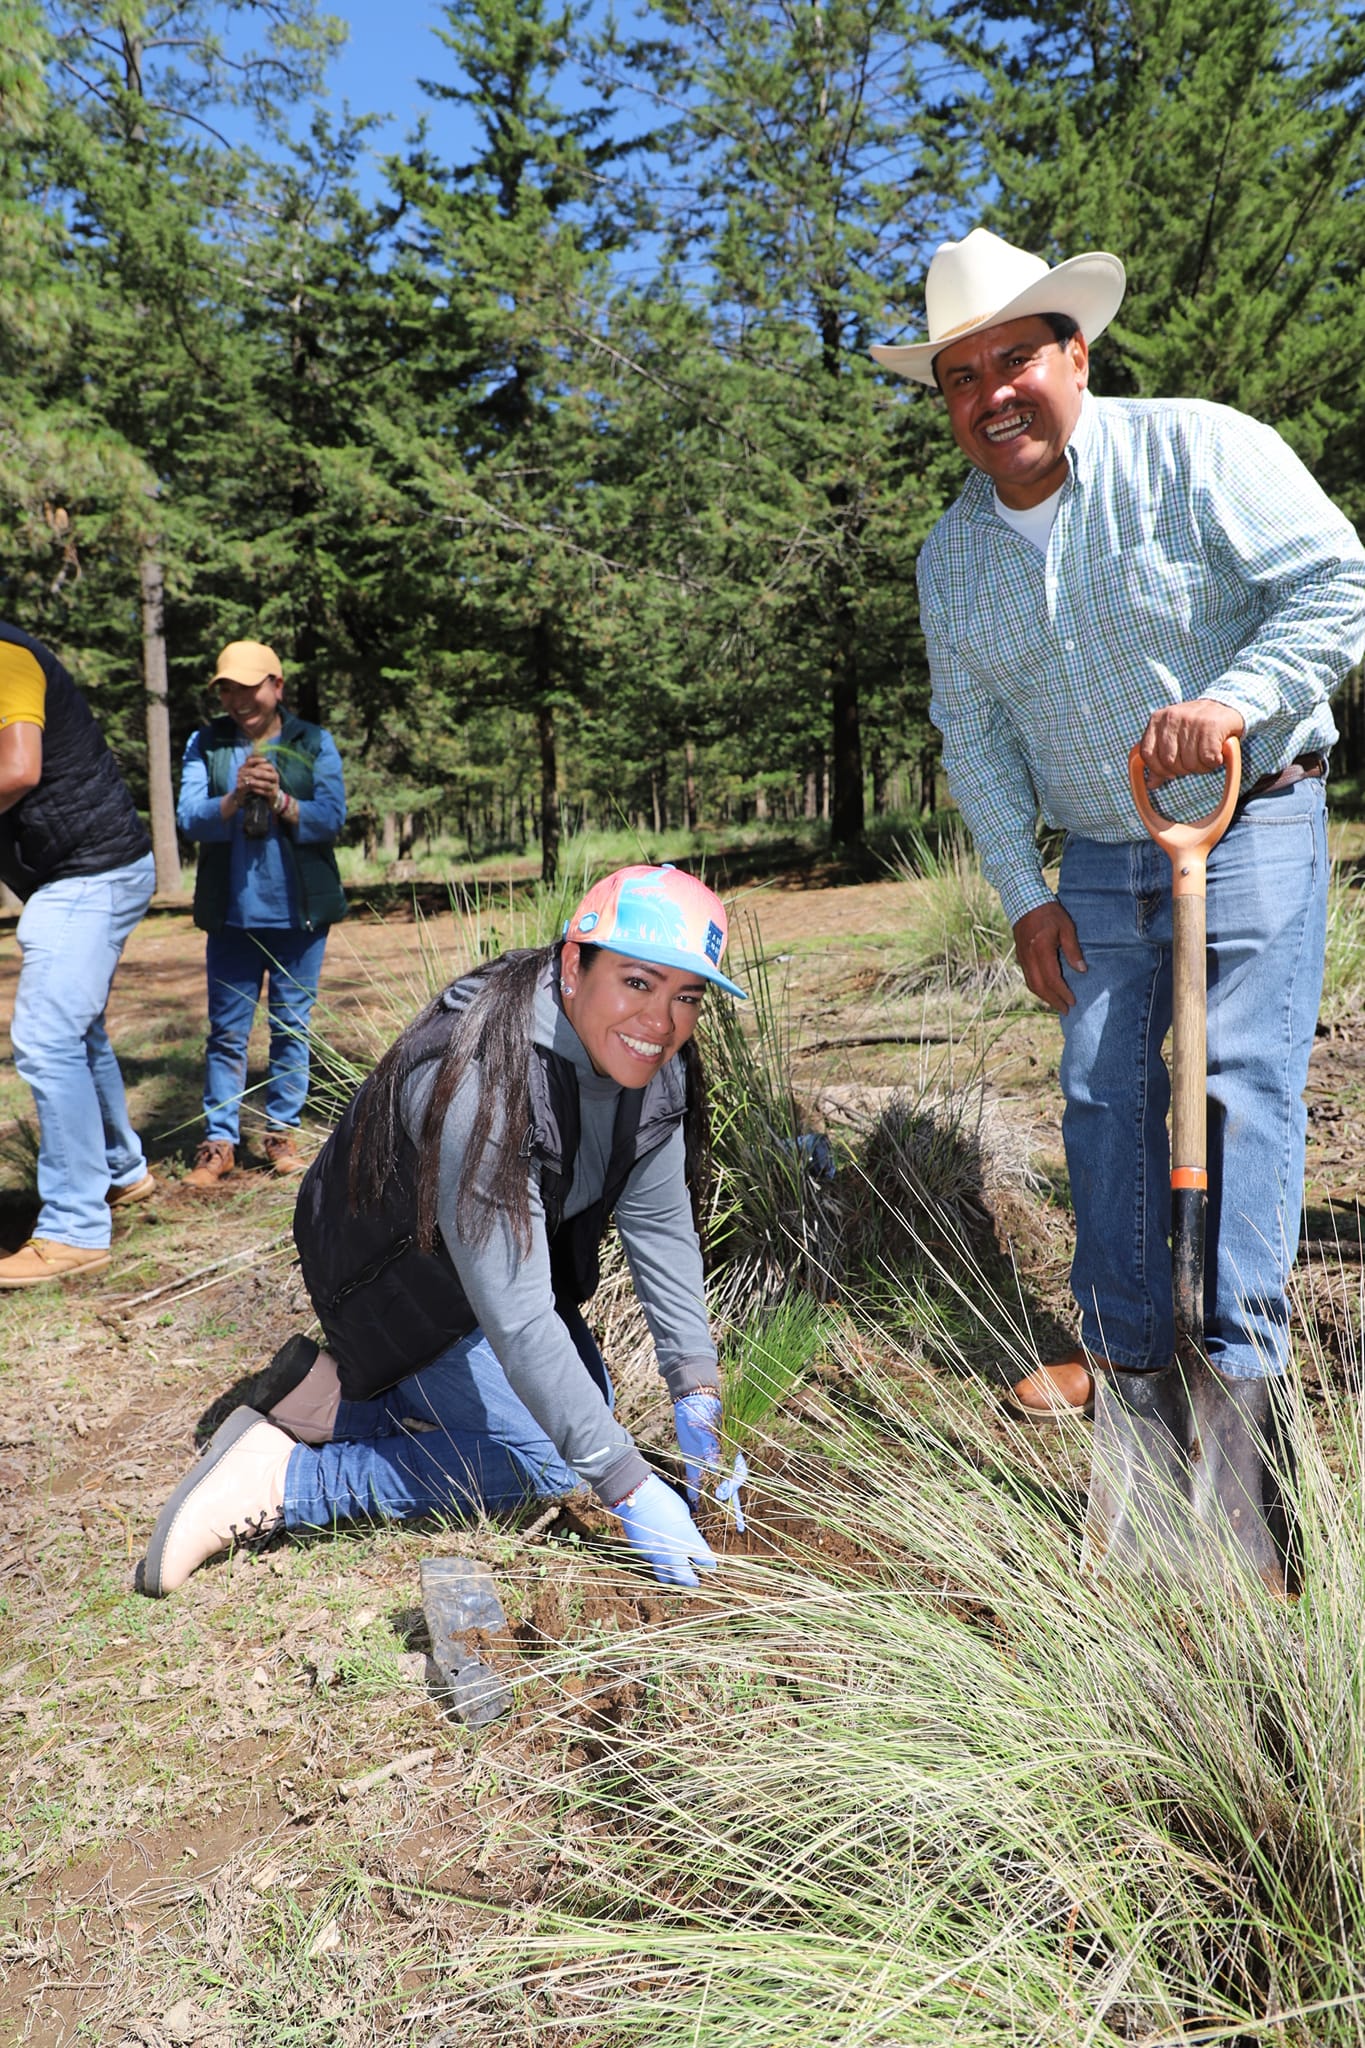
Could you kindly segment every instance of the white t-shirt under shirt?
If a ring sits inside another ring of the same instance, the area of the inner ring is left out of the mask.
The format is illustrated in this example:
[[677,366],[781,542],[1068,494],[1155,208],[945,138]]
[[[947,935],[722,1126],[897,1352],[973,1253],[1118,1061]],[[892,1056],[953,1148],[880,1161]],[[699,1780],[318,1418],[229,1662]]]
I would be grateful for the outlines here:
[[1060,501],[1061,489],[1060,485],[1058,490],[1036,505],[1022,510],[1017,510],[1003,504],[998,494],[994,493],[994,509],[1000,518],[1045,555]]

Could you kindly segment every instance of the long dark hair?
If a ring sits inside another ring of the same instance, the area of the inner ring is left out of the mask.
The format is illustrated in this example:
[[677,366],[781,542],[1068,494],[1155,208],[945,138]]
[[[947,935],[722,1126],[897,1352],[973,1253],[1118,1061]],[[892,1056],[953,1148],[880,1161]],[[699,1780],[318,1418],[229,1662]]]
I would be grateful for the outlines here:
[[[473,991],[464,1005],[451,1010],[444,992],[427,1005],[383,1056],[358,1097],[348,1176],[348,1196],[354,1212],[377,1206],[397,1165],[403,1129],[402,1097],[420,1042],[435,1019],[450,1014],[451,1026],[425,1110],[418,1146],[415,1241],[427,1253],[437,1249],[441,1136],[447,1112],[469,1068],[477,1062],[481,1075],[474,1121],[460,1168],[454,1223],[461,1238],[475,1246],[486,1242],[498,1213],[506,1217],[519,1257],[529,1257],[532,1241],[526,1149],[514,1139],[532,1124],[529,1076],[536,988],[552,961],[557,977],[560,942],[548,947],[512,950],[476,968],[457,985]],[[680,1050],[686,1086],[685,1167],[694,1221],[700,1236],[711,1167],[708,1100],[703,1063],[694,1040]],[[481,1190],[478,1176],[499,1111],[502,1140],[491,1178]],[[581,971],[589,972],[601,949],[582,944]]]

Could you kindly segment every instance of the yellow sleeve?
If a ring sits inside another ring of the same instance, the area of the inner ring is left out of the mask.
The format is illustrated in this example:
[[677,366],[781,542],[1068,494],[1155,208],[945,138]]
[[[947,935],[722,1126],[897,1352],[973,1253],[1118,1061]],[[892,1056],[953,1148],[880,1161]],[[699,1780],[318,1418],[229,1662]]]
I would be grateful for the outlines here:
[[43,729],[45,722],[45,677],[41,666],[28,650],[14,643],[0,641],[0,728],[19,722],[31,723]]

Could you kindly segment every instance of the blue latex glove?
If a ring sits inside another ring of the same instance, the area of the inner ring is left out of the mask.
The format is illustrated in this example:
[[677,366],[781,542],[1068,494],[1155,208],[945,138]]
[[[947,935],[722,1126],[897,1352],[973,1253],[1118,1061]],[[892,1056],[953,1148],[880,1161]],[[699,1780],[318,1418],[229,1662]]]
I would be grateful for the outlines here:
[[683,1458],[687,1498],[694,1508],[699,1502],[702,1470],[719,1471],[721,1464],[720,1427],[722,1416],[722,1403],[719,1394],[707,1389],[697,1389],[676,1400],[673,1405],[676,1437]]
[[[674,1402],[675,1431],[683,1459],[688,1500],[694,1508],[699,1504],[702,1472],[720,1473],[722,1469],[719,1431],[722,1418],[721,1397],[710,1389],[693,1390]],[[746,1527],[739,1490],[748,1477],[747,1465],[741,1453],[736,1453],[732,1474],[720,1480],[715,1490],[715,1501],[730,1508],[738,1532],[743,1533]]]
[[649,1560],[657,1579],[666,1584],[695,1587],[700,1583],[693,1565],[702,1570],[714,1570],[718,1561],[698,1531],[686,1506],[672,1488],[652,1473],[611,1511],[621,1519],[630,1546]]
[[728,1507],[733,1517],[737,1533],[743,1534],[747,1528],[741,1500],[741,1489],[748,1477],[747,1463],[742,1453],[736,1451],[731,1476],[720,1481],[715,1490],[715,1498],[718,1504]]

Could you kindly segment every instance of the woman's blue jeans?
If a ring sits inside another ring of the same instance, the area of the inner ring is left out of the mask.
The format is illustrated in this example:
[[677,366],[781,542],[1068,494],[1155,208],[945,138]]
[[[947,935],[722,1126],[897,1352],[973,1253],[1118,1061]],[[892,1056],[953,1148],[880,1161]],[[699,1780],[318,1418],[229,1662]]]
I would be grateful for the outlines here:
[[16,1068],[33,1093],[39,1124],[38,1184],[41,1206],[34,1235],[81,1248],[104,1248],[111,1242],[111,1217],[105,1198],[110,1185],[129,1185],[147,1174],[144,1151],[129,1118],[122,1075],[105,1028],[105,1013],[113,977],[128,937],[146,911],[155,886],[155,862],[150,853],[133,863],[101,873],[55,880],[38,888],[25,904],[16,932],[22,955],[11,1034]]
[[[323,1528],[355,1520],[403,1520],[431,1514],[462,1514],[517,1505],[533,1497],[556,1497],[574,1490],[581,1482],[512,1390],[487,1339],[477,1328],[426,1367],[371,1401],[341,1401],[332,1442],[316,1449],[299,1444],[289,1458],[284,1489],[284,1519],[288,1529]],[[560,1303],[558,1311],[583,1359],[611,1406],[613,1392],[605,1364],[582,1316]]]
[[[1250,801],[1210,857],[1208,871],[1208,1218],[1205,1265],[1205,1336],[1210,1363],[1229,1378],[1259,1378],[1283,1372],[1288,1359],[1288,1278],[1298,1247],[1306,1137],[1305,1089],[1323,976],[1328,868],[1324,783],[1307,778],[1285,791]],[[1174,1356],[1170,1236],[1169,1075],[1161,1052],[1172,1020],[1172,907],[1170,859],[1150,841],[1109,845],[1072,837],[1065,846],[1058,894],[1076,925],[1088,972],[1065,971],[1077,1002],[1062,1020],[1063,1131],[1077,1223],[1072,1279],[1086,1348],[1128,1371],[1162,1369]]]
[[298,1127],[307,1094],[309,1078],[309,1022],[325,953],[327,932],[280,927],[250,930],[229,926],[208,935],[206,954],[209,1023],[204,1099],[208,1138],[238,1143],[241,1103],[246,1087],[249,1039],[263,984],[268,980],[269,1064],[264,1106],[267,1123],[273,1127]]

